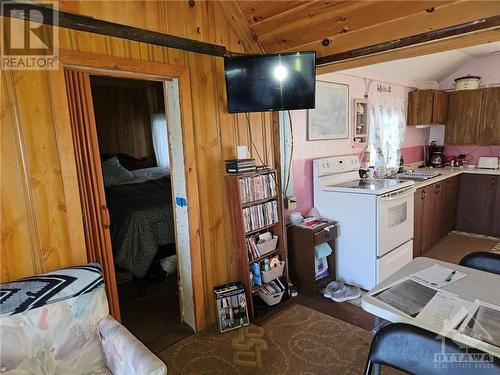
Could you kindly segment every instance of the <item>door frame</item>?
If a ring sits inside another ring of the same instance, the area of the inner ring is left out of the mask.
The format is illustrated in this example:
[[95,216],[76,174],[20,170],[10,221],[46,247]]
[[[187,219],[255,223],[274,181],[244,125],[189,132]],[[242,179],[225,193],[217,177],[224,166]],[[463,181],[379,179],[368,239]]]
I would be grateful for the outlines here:
[[[64,73],[65,69],[81,70],[98,75],[110,75],[115,77],[165,81],[176,79],[178,83],[179,96],[180,118],[182,133],[184,157],[184,171],[188,204],[187,209],[189,220],[189,240],[191,264],[190,264],[194,312],[194,327],[195,331],[203,330],[206,326],[205,311],[206,302],[204,297],[203,276],[201,250],[199,203],[197,171],[195,156],[194,128],[190,87],[189,69],[184,66],[156,63],[134,59],[115,57],[104,55],[71,51],[61,49],[60,54],[60,66],[58,70],[50,71],[48,75],[50,93],[55,104],[54,113],[55,131],[60,158],[62,179],[66,195],[72,197],[72,205],[73,211],[68,213],[74,229],[79,231],[83,239],[82,213],[78,188],[77,172],[72,141],[69,110]],[[107,281],[116,283],[114,275],[110,275]]]

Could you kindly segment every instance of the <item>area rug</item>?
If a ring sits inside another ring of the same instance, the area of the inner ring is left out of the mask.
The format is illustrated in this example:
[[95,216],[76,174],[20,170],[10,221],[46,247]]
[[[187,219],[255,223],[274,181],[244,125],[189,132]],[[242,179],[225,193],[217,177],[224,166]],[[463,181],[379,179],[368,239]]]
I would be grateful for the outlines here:
[[[221,334],[213,330],[186,339],[161,353],[160,358],[166,362],[169,374],[319,374],[359,375],[363,373],[368,351],[373,336],[370,332],[300,305],[295,305],[260,326],[251,325],[238,330]],[[388,368],[383,374],[402,374]]]

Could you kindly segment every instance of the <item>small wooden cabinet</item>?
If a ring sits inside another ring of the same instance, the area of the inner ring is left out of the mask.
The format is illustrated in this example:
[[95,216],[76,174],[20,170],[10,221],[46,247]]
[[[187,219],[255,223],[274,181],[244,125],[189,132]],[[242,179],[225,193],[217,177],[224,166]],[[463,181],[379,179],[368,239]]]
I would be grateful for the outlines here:
[[459,195],[457,217],[457,230],[461,231],[487,235],[492,235],[496,236],[500,235],[500,227],[498,223],[500,222],[500,177],[492,175],[468,174],[464,174],[462,177],[459,190]]
[[337,223],[332,221],[321,225],[313,229],[309,229],[294,225],[288,227],[289,268],[291,280],[297,288],[299,292],[313,297],[317,293],[318,283],[315,279],[315,246],[319,245],[326,242],[331,246],[333,250],[332,254],[327,257],[328,266],[330,274],[327,280],[335,280],[335,241],[338,234]]
[[445,130],[445,143],[449,145],[495,145],[500,144],[500,87],[483,89],[456,91],[449,94],[448,118]]
[[447,122],[448,104],[448,93],[440,90],[416,90],[408,93],[408,114],[407,125],[418,125],[443,124]]

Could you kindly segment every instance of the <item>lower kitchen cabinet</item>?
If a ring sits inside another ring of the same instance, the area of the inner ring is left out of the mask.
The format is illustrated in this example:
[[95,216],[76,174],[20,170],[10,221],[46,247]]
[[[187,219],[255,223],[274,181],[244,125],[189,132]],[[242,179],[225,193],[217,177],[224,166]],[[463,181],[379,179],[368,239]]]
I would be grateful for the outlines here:
[[418,257],[427,251],[434,245],[444,236],[454,229],[457,206],[457,202],[459,182],[459,175],[418,189],[417,190],[414,197],[414,257]]
[[445,180],[446,188],[445,200],[446,202],[445,206],[444,229],[444,234],[447,234],[455,228],[456,224],[457,207],[459,187],[460,179],[460,175],[452,177]]
[[496,176],[495,181],[495,202],[493,206],[493,210],[492,229],[491,233],[493,236],[500,237],[500,176]]
[[413,250],[413,257],[415,258],[420,256],[422,251],[422,243],[423,225],[424,203],[426,192],[425,187],[417,189],[414,195],[414,227]]
[[500,217],[500,179],[498,176],[473,174],[464,174],[461,179],[459,193],[456,230],[487,235],[500,235],[500,224],[498,224]]

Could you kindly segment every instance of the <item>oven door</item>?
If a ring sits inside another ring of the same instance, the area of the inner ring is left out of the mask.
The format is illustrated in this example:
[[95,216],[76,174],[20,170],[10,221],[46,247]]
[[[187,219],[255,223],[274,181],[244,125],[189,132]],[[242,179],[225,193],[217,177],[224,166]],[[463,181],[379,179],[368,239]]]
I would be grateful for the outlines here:
[[380,257],[413,238],[414,206],[414,196],[415,188],[410,187],[403,189],[397,190],[377,197],[377,231],[378,237],[377,256]]

